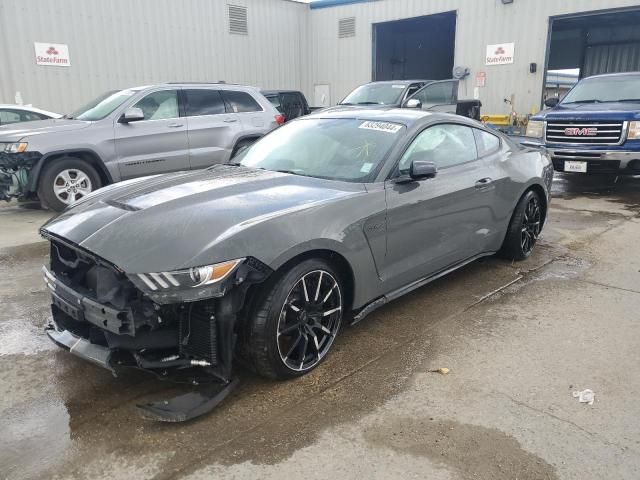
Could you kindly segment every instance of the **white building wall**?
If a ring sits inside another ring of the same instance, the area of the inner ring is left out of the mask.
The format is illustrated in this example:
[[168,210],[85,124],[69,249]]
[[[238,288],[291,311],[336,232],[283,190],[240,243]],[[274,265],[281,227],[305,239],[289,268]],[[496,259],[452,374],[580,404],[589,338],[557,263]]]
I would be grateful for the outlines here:
[[[380,0],[376,1],[310,10],[310,42],[307,47],[310,60],[307,65],[309,82],[304,86],[305,93],[312,94],[315,84],[330,83],[332,104],[338,102],[356,86],[372,80],[373,47],[372,24],[387,21],[457,10],[455,64],[470,67],[471,75],[460,84],[460,98],[473,98],[476,72],[486,71],[486,87],[478,89],[483,105],[483,113],[510,113],[511,107],[502,100],[515,95],[515,110],[522,114],[537,110],[540,105],[550,16],[622,7],[639,6],[638,0],[516,0],[511,4],[504,5],[501,0]],[[515,42],[515,62],[510,65],[485,66],[486,45]],[[356,16],[356,37],[338,39],[338,19]],[[529,65],[533,61],[539,66],[536,74],[529,73]]]
[[[219,81],[250,84],[266,88],[301,88],[303,52],[301,44],[302,26],[307,23],[308,5],[279,0],[0,0],[0,103],[13,103],[16,92],[20,92],[24,102],[65,114],[107,90],[168,81]],[[35,65],[34,42],[69,44],[71,67]],[[234,35],[228,32],[227,3],[248,7],[248,36]]]
[[[137,85],[169,81],[225,81],[250,84],[265,88],[285,88],[302,89],[313,105],[315,84],[330,85],[330,103],[336,103],[358,85],[372,80],[372,24],[455,10],[457,14],[455,64],[471,67],[471,75],[461,83],[460,98],[473,98],[476,74],[479,70],[487,73],[486,87],[478,89],[485,113],[508,113],[511,107],[502,101],[514,94],[517,113],[527,113],[538,108],[542,91],[549,16],[639,5],[638,0],[517,0],[506,6],[500,0],[383,0],[312,10],[308,5],[284,0],[0,0],[0,103],[13,103],[17,91],[25,102],[65,114],[104,91]],[[72,67],[36,66],[33,42],[68,43]],[[515,42],[515,63],[511,65],[484,66],[486,44]],[[227,3],[248,7],[249,36],[232,35],[228,32]],[[356,16],[356,37],[338,39],[338,19]],[[530,62],[538,63],[538,73],[529,74]]]

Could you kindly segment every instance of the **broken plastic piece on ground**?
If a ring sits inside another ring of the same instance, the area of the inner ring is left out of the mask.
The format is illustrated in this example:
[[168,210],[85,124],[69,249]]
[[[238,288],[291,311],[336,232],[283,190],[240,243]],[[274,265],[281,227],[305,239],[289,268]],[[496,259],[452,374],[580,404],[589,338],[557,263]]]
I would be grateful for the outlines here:
[[574,398],[578,398],[579,403],[586,403],[590,405],[593,405],[595,397],[595,393],[591,390],[590,389],[586,389],[582,391],[574,391],[572,394]]
[[431,373],[439,373],[443,375],[445,375],[449,373],[451,369],[444,367],[441,368],[433,370],[430,370]]
[[147,419],[166,422],[182,422],[192,419],[209,412],[222,402],[238,384],[238,379],[236,378],[227,383],[210,384],[196,391],[181,395],[170,399],[158,401],[137,406],[143,417]]

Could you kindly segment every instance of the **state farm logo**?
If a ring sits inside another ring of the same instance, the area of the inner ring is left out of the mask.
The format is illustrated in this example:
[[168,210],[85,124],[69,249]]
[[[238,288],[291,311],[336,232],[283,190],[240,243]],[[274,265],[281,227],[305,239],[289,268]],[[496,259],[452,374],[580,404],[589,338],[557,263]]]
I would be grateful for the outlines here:
[[597,128],[592,127],[584,128],[571,127],[565,129],[564,132],[565,136],[596,136],[598,132]]
[[504,48],[500,46],[495,51],[495,55],[504,55],[505,53],[505,52]]
[[57,55],[59,54],[58,50],[55,49],[55,47],[51,46],[47,49],[46,54],[51,55]]

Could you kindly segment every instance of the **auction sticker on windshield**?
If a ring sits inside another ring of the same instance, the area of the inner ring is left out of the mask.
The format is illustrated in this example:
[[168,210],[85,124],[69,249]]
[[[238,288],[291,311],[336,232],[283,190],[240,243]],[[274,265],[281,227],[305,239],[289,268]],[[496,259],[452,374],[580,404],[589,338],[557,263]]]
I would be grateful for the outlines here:
[[390,133],[396,133],[403,127],[397,124],[388,122],[372,121],[365,121],[357,128],[365,129],[382,131]]

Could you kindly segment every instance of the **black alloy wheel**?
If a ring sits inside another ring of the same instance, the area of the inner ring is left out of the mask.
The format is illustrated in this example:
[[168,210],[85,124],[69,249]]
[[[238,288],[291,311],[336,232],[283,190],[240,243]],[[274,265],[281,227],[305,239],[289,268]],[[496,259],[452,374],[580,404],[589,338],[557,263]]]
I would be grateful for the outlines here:
[[521,234],[521,247],[523,252],[528,255],[533,249],[540,233],[542,215],[540,205],[537,196],[531,196],[528,201],[525,207],[522,221]]
[[319,269],[304,274],[295,284],[287,296],[281,309],[278,321],[277,332],[277,343],[280,359],[287,368],[296,372],[303,372],[316,366],[324,357],[331,347],[340,327],[343,310],[342,295],[339,283],[329,271]]

